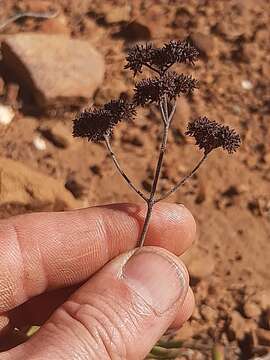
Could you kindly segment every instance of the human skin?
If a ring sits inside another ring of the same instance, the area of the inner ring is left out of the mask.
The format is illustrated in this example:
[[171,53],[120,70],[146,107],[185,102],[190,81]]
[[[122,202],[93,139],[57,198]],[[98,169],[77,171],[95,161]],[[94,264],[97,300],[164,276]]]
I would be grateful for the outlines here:
[[0,340],[7,339],[10,329],[32,324],[42,325],[40,330],[25,343],[0,354],[0,360],[30,359],[34,360],[49,359],[143,359],[167,329],[177,329],[190,317],[194,304],[194,297],[190,288],[187,270],[177,256],[183,254],[191,245],[195,237],[196,225],[191,213],[182,205],[160,203],[155,206],[144,248],[134,250],[139,237],[145,214],[145,206],[136,204],[114,204],[67,212],[26,214],[0,221]]

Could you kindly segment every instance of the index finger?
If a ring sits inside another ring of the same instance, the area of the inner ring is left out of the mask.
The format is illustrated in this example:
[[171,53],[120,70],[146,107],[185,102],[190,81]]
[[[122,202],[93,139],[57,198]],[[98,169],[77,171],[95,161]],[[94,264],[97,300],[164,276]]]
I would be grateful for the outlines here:
[[[145,209],[144,205],[124,204],[116,204],[66,212],[52,213],[37,213],[17,216],[0,222],[0,313],[3,313],[48,290],[68,286],[79,283],[85,280],[111,259],[119,254],[135,247],[137,243],[145,214]],[[195,232],[195,225],[193,217],[185,207],[176,204],[157,204],[154,211],[145,244],[163,247],[177,254],[181,254],[192,242]]]

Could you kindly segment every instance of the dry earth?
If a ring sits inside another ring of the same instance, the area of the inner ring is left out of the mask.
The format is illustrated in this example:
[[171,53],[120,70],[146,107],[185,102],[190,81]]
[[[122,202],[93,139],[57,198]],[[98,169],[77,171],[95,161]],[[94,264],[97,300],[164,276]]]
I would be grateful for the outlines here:
[[[188,70],[200,80],[200,90],[190,97],[181,99],[177,109],[159,190],[167,189],[194,164],[199,155],[193,144],[184,138],[184,129],[189,119],[202,114],[235,127],[241,133],[242,145],[238,153],[230,157],[219,151],[213,153],[197,175],[169,200],[185,204],[194,213],[198,226],[198,238],[192,250],[184,257],[191,273],[192,284],[196,295],[197,307],[191,319],[175,337],[189,341],[187,356],[180,359],[209,359],[212,346],[217,343],[224,349],[227,359],[249,359],[268,354],[270,347],[270,241],[270,126],[270,9],[268,0],[190,0],[159,0],[113,1],[61,0],[57,2],[36,0],[1,0],[0,5],[0,41],[5,42],[7,35],[25,32],[66,35],[86,41],[98,50],[104,57],[106,66],[105,79],[89,102],[99,104],[123,93],[130,94],[134,83],[131,73],[122,70],[127,47],[134,43],[148,40],[159,44],[165,41],[190,36],[201,51],[201,58],[194,68]],[[20,161],[14,180],[14,162],[7,164],[1,160],[1,183],[6,182],[1,188],[1,218],[31,210],[58,209],[121,201],[137,201],[136,196],[125,186],[113,167],[102,144],[93,145],[70,137],[73,113],[78,103],[51,106],[47,109],[39,108],[33,101],[36,90],[16,77],[16,71],[9,71],[1,64],[0,89],[0,104],[12,106],[16,115],[10,125],[1,125],[0,157]],[[157,149],[156,140],[160,137],[157,111],[143,111],[139,120],[117,130],[112,143],[127,171],[146,191],[153,175]],[[42,187],[42,174],[58,180],[60,201],[52,196],[54,189],[43,190],[44,201],[39,197],[29,196],[29,186]],[[17,11],[29,11],[42,12],[55,9],[56,2],[59,15],[52,19],[25,17],[1,27],[5,20]],[[29,184],[22,164],[35,170],[33,184]],[[8,196],[13,185],[10,181],[20,185],[15,197]],[[8,175],[2,178],[3,169]]]

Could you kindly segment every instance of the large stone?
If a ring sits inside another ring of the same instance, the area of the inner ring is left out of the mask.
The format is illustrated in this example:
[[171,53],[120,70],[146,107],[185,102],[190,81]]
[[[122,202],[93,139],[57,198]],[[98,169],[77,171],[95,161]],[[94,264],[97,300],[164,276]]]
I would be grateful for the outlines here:
[[6,37],[2,44],[3,63],[21,83],[31,91],[38,105],[42,107],[77,104],[87,102],[103,81],[105,66],[103,57],[98,51],[93,48],[89,42],[75,39],[71,39],[67,36],[58,34],[52,35],[36,33],[20,33]]
[[76,208],[80,206],[79,202],[75,200],[71,193],[67,190],[61,182],[39,172],[17,161],[5,158],[0,158],[0,206],[18,206],[41,210],[46,209],[59,210]]

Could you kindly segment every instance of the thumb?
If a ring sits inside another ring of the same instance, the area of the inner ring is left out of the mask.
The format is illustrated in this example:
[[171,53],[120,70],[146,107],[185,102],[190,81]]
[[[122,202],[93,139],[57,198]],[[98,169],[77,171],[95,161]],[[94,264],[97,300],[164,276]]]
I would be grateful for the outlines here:
[[188,275],[184,266],[176,256],[163,249],[155,247],[145,247],[120,256],[109,263],[72,295],[70,299],[59,308],[35,336],[26,343],[11,351],[14,355],[11,359],[21,358],[44,359],[143,359],[173,321],[186,296],[188,289]]

